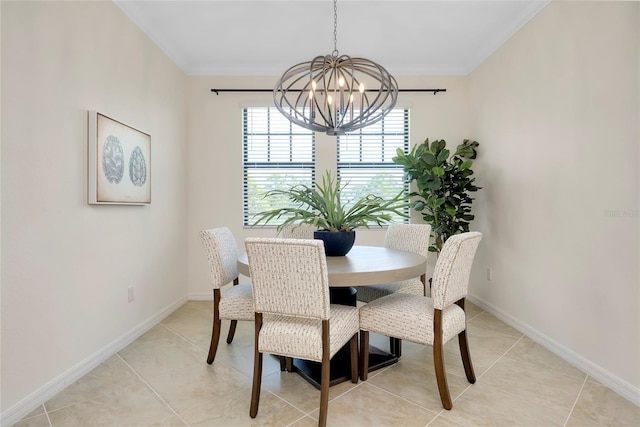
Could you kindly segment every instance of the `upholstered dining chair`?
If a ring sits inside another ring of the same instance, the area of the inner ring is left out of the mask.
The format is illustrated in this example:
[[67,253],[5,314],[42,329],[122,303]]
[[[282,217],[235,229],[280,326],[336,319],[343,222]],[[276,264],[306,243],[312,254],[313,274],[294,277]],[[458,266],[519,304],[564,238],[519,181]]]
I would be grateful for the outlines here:
[[482,234],[478,232],[467,232],[449,237],[442,248],[435,267],[430,297],[413,294],[397,293],[380,298],[360,308],[360,360],[362,381],[367,379],[368,365],[369,332],[375,332],[387,336],[394,337],[433,347],[434,364],[438,388],[443,407],[448,410],[453,407],[448,387],[444,365],[443,345],[457,335],[466,376],[469,382],[473,384],[476,380],[472,365],[466,334],[466,318],[464,306],[472,263]]
[[[428,224],[407,224],[393,223],[388,226],[385,236],[385,247],[395,249],[413,252],[421,255],[427,258],[430,241],[431,226]],[[421,276],[413,279],[397,282],[364,286],[357,287],[357,297],[358,301],[367,303],[383,296],[398,292],[403,293],[409,293],[421,295],[426,295],[425,278],[426,271]]]
[[279,232],[277,236],[281,238],[302,239],[314,239],[314,232],[316,229],[316,227],[310,224],[302,223],[292,223],[284,226]]
[[[239,274],[237,268],[238,249],[233,235],[229,228],[225,227],[201,230],[200,235],[207,254],[210,267],[211,281],[213,288],[213,319],[211,343],[207,359],[207,364],[212,364],[216,355],[221,329],[221,318],[231,321],[226,343],[230,344],[233,340],[238,320],[254,320],[254,312],[251,284],[239,284]],[[226,288],[223,292],[221,288],[233,281],[233,286]]]
[[319,240],[268,238],[246,238],[245,243],[253,289],[255,312],[255,341],[253,383],[250,412],[252,418],[256,417],[259,405],[261,383],[263,352],[281,356],[321,362],[320,406],[319,425],[325,427],[327,418],[330,371],[330,359],[348,342],[351,347],[351,376],[354,383],[358,381],[357,362],[358,311],[356,307],[330,304],[327,266],[323,243]]
[[[427,258],[430,241],[431,226],[428,224],[413,224],[393,223],[388,226],[385,236],[385,247],[395,249],[413,252],[421,255]],[[426,271],[421,276],[412,279],[396,282],[364,286],[356,287],[357,291],[356,297],[358,301],[368,303],[378,298],[398,292],[401,293],[408,293],[426,296]],[[400,357],[402,352],[402,341],[392,336],[389,341],[390,353],[394,354],[396,357]]]

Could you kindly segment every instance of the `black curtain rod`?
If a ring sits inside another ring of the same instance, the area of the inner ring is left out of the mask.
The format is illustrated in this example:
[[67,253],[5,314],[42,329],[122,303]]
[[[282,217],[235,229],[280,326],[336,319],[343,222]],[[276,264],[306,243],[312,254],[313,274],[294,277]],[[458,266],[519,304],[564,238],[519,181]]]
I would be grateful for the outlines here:
[[[273,92],[273,89],[211,89],[211,92],[214,92],[217,96],[221,92]],[[399,89],[398,92],[433,92],[434,95],[440,92],[446,92],[446,89]],[[290,89],[289,92],[300,92],[300,89]],[[375,92],[372,90],[364,90],[367,92]]]

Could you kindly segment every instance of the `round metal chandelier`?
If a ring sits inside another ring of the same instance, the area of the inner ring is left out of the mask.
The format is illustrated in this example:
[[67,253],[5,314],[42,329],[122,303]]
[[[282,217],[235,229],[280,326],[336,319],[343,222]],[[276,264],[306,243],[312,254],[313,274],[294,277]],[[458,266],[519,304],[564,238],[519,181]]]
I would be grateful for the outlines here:
[[334,0],[334,51],[329,55],[316,57],[311,61],[298,64],[286,70],[275,86],[273,92],[275,106],[288,120],[304,128],[319,132],[325,132],[329,135],[341,135],[370,125],[379,121],[394,108],[397,100],[398,86],[394,77],[382,66],[366,58],[352,58],[346,55],[339,55],[337,48],[337,0]]

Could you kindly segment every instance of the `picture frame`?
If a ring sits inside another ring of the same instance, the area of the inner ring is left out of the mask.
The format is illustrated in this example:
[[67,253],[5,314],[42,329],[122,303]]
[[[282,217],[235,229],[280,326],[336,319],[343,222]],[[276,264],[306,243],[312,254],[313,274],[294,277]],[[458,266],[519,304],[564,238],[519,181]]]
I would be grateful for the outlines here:
[[146,205],[151,203],[151,139],[150,135],[96,111],[91,109],[88,113],[88,204],[99,204]]

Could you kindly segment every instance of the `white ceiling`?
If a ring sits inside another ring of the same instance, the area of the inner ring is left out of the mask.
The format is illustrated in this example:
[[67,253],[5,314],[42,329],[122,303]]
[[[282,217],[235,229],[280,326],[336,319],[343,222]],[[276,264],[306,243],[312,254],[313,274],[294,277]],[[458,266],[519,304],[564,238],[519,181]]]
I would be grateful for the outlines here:
[[[279,75],[290,66],[333,51],[333,5],[331,0],[292,0],[288,1],[254,0],[212,1],[114,0],[123,12],[139,27],[188,75]],[[454,1],[391,1],[338,0],[338,51],[342,54],[374,60],[396,75],[465,75],[472,71],[543,8],[550,0]]]

